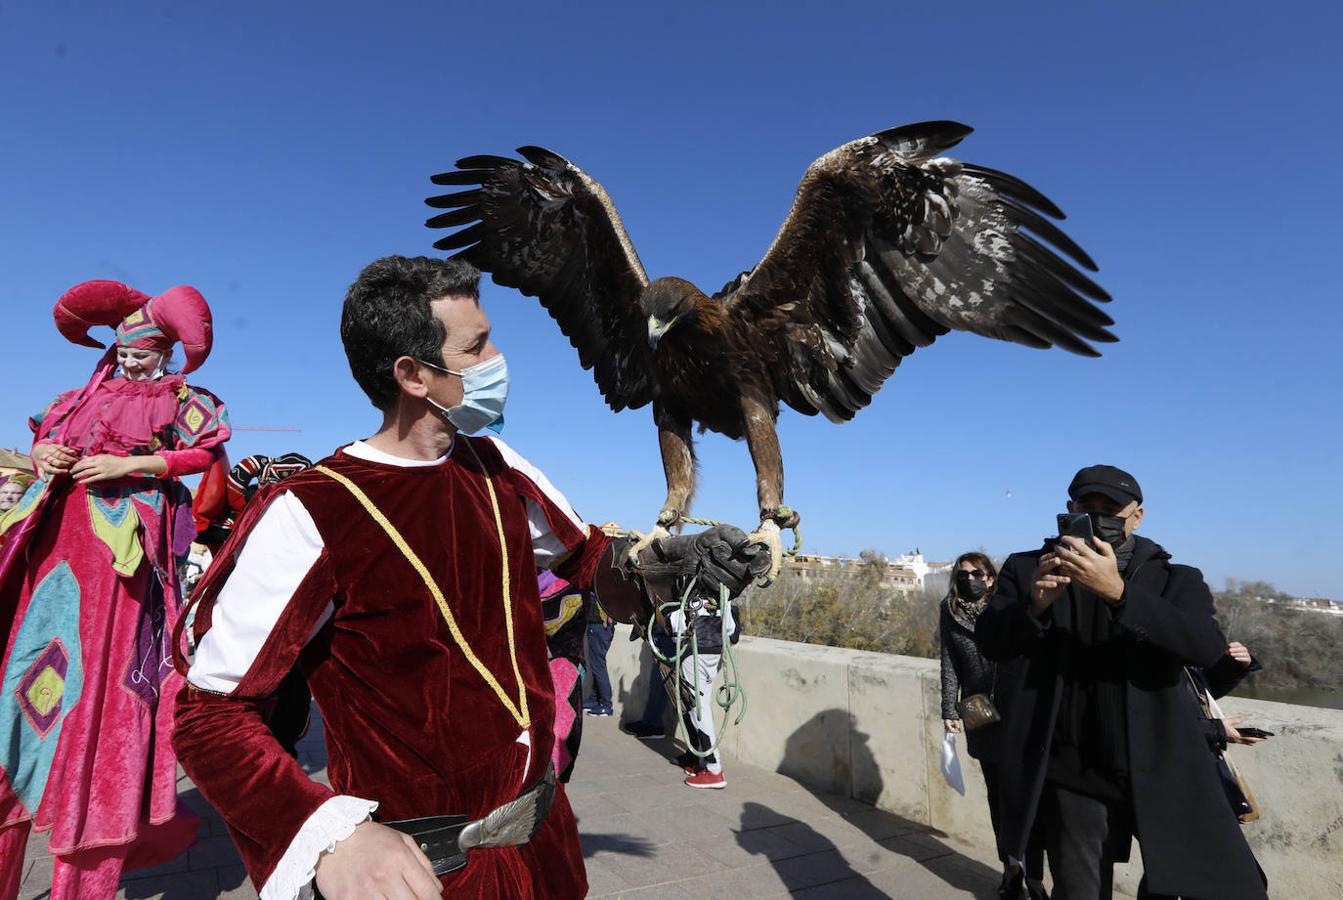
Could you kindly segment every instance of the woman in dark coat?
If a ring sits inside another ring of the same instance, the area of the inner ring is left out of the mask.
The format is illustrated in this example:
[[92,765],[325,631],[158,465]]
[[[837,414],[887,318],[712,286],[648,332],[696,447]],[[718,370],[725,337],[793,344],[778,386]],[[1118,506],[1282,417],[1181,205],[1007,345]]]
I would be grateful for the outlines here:
[[[988,604],[997,578],[997,569],[987,555],[979,552],[967,552],[958,557],[952,568],[952,579],[940,610],[939,632],[941,647],[941,702],[944,727],[947,733],[962,734],[963,727],[957,705],[960,700],[976,694],[993,695],[995,676],[995,664],[986,659],[976,646],[974,635],[976,619]],[[965,732],[967,752],[980,763],[985,783],[991,821],[996,840],[999,833],[999,763],[993,747],[997,724],[991,724]],[[1031,878],[1023,885],[1023,872],[1003,857],[1003,880],[999,890],[1000,896],[1014,898],[1027,896],[1033,899],[1047,896],[1039,879],[1043,866],[1043,853],[1036,847],[1027,863]]]

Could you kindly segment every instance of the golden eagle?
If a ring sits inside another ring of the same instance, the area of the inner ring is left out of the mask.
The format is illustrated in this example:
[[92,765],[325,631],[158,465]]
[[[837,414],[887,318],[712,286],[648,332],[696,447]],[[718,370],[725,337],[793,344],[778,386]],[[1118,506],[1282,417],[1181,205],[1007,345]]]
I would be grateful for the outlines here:
[[535,146],[517,149],[526,161],[489,155],[467,157],[432,182],[470,188],[425,201],[446,211],[425,223],[432,228],[467,226],[434,243],[490,273],[495,282],[538,297],[571,342],[613,411],[653,404],[668,492],[653,534],[663,534],[687,513],[695,482],[692,424],[747,442],[756,470],[761,526],[754,536],[771,544],[777,573],[780,528],[796,524],[797,515],[783,505],[783,467],[775,426],[781,400],[797,411],[843,424],[865,406],[903,359],[953,328],[1039,348],[1055,346],[1086,356],[1100,355],[1087,341],[1113,342],[1112,320],[1090,301],[1109,301],[1109,295],[1078,269],[1097,270],[1092,259],[1051,221],[1065,216],[1046,196],[1010,174],[940,156],[973,130],[956,122],[938,121],[896,127],[843,145],[819,158],[806,171],[789,214],[763,259],[711,297],[686,280],[672,276],[650,281],[612,202],[600,184],[560,155]]

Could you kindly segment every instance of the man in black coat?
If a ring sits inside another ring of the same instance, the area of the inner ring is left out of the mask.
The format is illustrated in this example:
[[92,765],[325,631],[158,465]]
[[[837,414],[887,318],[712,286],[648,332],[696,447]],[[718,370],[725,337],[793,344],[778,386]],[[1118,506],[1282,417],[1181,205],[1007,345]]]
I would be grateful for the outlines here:
[[1132,837],[1139,839],[1145,873],[1142,895],[1227,900],[1267,897],[1260,872],[1224,794],[1184,667],[1213,667],[1228,646],[1215,620],[1211,593],[1197,568],[1174,564],[1161,546],[1134,533],[1143,518],[1142,492],[1132,475],[1110,466],[1092,466],[1079,471],[1069,488],[1069,511],[1089,513],[1095,535],[1090,546],[1072,536],[1048,542],[1041,549],[1013,555],[1003,565],[995,598],[977,620],[976,639],[986,657],[1000,662],[995,701],[1004,719],[997,726],[1002,768],[1000,854],[1020,861],[1033,827],[1047,846],[1056,900],[1110,899],[1114,862],[1128,860]]

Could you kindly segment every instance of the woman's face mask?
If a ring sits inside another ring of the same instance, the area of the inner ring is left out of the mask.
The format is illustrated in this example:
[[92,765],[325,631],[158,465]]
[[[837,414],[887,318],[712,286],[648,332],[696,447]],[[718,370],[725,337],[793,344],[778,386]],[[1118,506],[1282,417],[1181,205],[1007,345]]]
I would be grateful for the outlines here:
[[461,403],[450,408],[445,407],[428,397],[425,398],[451,424],[464,434],[472,434],[486,428],[498,432],[502,430],[504,421],[503,412],[508,393],[509,381],[506,360],[501,353],[490,359],[462,370],[453,370],[422,360],[418,361],[435,370],[461,377],[463,384],[463,398]]
[[[957,594],[963,599],[976,602],[985,596],[989,590],[989,585],[982,570],[961,570],[955,572],[955,582]],[[975,572],[979,572],[980,577],[974,577]]]

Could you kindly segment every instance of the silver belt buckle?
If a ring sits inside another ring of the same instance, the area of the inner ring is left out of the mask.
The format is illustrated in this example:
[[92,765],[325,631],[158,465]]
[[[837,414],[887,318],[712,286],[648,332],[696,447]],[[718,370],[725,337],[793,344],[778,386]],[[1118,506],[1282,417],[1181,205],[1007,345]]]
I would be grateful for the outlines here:
[[548,766],[540,782],[531,790],[487,814],[484,818],[470,822],[463,829],[458,839],[458,845],[464,852],[478,848],[517,846],[527,843],[546,818],[553,803],[556,781],[553,766]]

